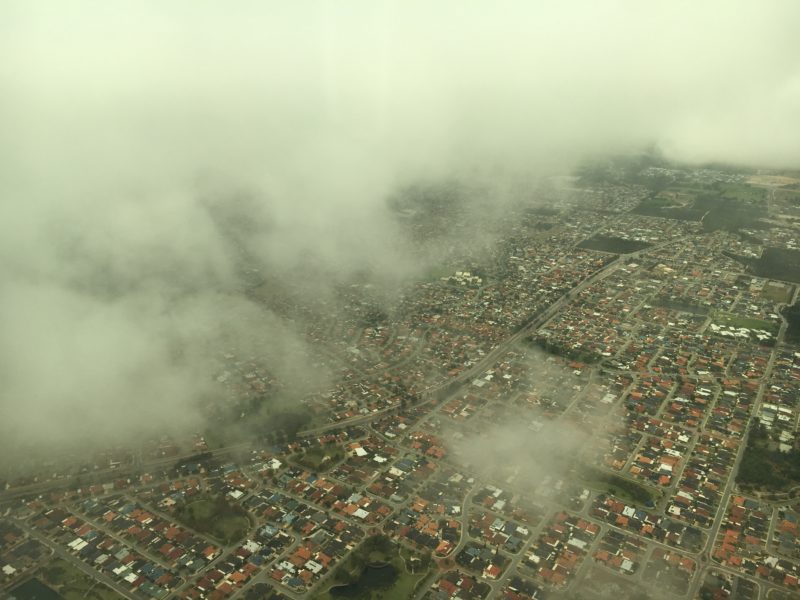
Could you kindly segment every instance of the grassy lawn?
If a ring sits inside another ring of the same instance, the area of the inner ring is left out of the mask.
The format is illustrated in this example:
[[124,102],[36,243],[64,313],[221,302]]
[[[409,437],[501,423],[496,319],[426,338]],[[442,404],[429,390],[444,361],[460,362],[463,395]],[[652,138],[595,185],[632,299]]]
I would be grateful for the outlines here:
[[772,247],[766,247],[758,260],[753,263],[753,267],[756,275],[770,279],[789,281],[796,283],[800,283],[800,251],[791,249]]
[[600,566],[594,566],[574,591],[576,598],[595,598],[599,600],[647,600],[652,597],[650,588],[646,587],[646,582],[637,583],[636,581],[631,581],[630,576],[617,575]]
[[108,587],[86,574],[66,560],[60,558],[56,558],[40,571],[39,577],[55,590],[66,600],[77,600],[81,599],[96,600],[117,600],[121,597]]
[[225,543],[230,543],[242,539],[249,529],[250,524],[246,511],[239,506],[230,504],[223,498],[217,498],[207,497],[190,503],[177,509],[175,515],[178,519],[199,532],[207,534],[219,541]]
[[794,291],[794,286],[784,284],[768,282],[761,292],[761,296],[777,303],[787,303],[791,301]]
[[775,200],[782,202],[788,202],[791,204],[796,204],[800,198],[800,190],[794,189],[790,189],[780,188],[775,191]]
[[696,195],[704,192],[704,190],[681,186],[672,186],[657,195],[643,199],[640,203],[632,212],[636,214],[691,221],[699,221],[704,212],[693,208]]
[[722,183],[720,187],[723,196],[747,202],[757,201],[763,199],[766,194],[764,188],[755,187],[747,183]]
[[330,445],[326,446],[314,446],[292,456],[292,460],[299,465],[314,472],[319,472],[326,471],[338,463],[345,455],[344,449],[338,445]]
[[634,252],[650,247],[652,244],[635,240],[628,240],[610,236],[595,235],[582,241],[577,247],[579,248],[619,254],[626,254]]
[[719,312],[714,315],[712,320],[715,324],[738,328],[745,328],[757,330],[764,330],[773,333],[777,333],[779,327],[776,323],[734,315],[730,313]]
[[412,598],[415,587],[418,581],[425,577],[427,570],[422,571],[418,573],[412,574],[402,570],[398,578],[392,588],[384,592],[381,596],[384,600],[402,600]]
[[669,186],[664,192],[673,192],[689,194],[694,195],[700,193],[705,193],[709,190],[699,185],[690,183],[678,183]]
[[757,220],[762,217],[766,217],[766,191],[762,188],[752,186],[746,183],[723,183],[707,186],[688,184],[671,185],[656,195],[644,198],[632,212],[638,214],[690,221],[702,220],[705,230],[725,229],[732,230],[764,227]]

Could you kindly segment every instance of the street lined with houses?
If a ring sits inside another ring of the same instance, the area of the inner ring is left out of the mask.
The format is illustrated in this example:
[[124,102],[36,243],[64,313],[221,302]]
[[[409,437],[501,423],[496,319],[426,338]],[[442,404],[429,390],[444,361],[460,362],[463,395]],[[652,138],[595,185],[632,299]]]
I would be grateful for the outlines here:
[[[352,289],[349,310],[310,321],[304,335],[321,349],[319,359],[335,376],[326,388],[301,399],[308,417],[257,436],[241,434],[215,444],[210,435],[165,439],[116,453],[88,468],[3,481],[0,539],[0,593],[8,593],[34,576],[57,590],[79,571],[106,589],[128,599],[330,598],[332,587],[359,586],[371,569],[387,569],[385,596],[432,600],[639,597],[654,585],[668,598],[742,598],[778,600],[800,594],[800,485],[789,465],[798,454],[800,348],[784,309],[798,299],[797,282],[754,274],[733,257],[761,256],[765,248],[789,249],[793,222],[753,235],[708,228],[709,210],[697,219],[658,215],[652,200],[715,189],[757,200],[767,193],[738,174],[711,170],[675,170],[673,186],[659,195],[638,184],[601,184],[573,189],[560,213],[522,211],[511,215],[491,257],[464,258],[459,270],[411,285],[390,316],[375,316]],[[228,352],[215,376],[241,415],[281,382],[257,359]],[[769,208],[779,220],[787,209],[770,191]],[[358,552],[372,543],[381,559],[366,562]],[[46,566],[56,557],[63,561],[61,575]],[[31,540],[49,551],[32,553]],[[780,480],[759,479],[767,470]]]

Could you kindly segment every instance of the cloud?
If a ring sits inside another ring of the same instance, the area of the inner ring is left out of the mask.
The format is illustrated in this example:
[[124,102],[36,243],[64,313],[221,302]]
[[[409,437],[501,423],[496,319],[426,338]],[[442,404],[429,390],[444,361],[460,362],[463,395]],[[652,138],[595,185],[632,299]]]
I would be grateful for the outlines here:
[[4,332],[0,350],[0,397],[3,414],[0,437],[7,452],[9,446],[76,441],[103,443],[160,432],[203,430],[204,420],[199,408],[226,402],[226,392],[213,378],[221,370],[222,354],[233,353],[244,360],[256,355],[280,380],[310,383],[314,377],[297,380],[307,365],[307,348],[292,326],[241,293],[233,252],[207,213],[188,199],[159,196],[157,202],[141,199],[88,203],[79,211],[52,209],[51,214],[38,220],[39,234],[26,248],[9,248],[3,270],[6,281],[0,292],[0,329]]
[[[278,356],[287,344],[298,358],[311,352],[293,326],[242,295],[243,265],[314,286],[315,294],[364,270],[392,283],[420,273],[426,263],[387,208],[386,198],[409,182],[472,178],[495,185],[500,176],[565,173],[585,156],[658,144],[673,158],[796,166],[800,160],[800,78],[797,3],[774,1],[735,7],[726,2],[642,4],[634,1],[542,3],[386,2],[197,2],[46,2],[10,0],[0,10],[0,265],[2,313],[0,409],[5,430],[44,441],[57,431],[67,437],[93,431],[139,430],[159,415],[164,422],[193,421],[197,402],[219,393],[208,381],[208,365],[217,347],[229,343],[250,347],[258,340]],[[292,374],[299,368],[288,358],[280,369]]]

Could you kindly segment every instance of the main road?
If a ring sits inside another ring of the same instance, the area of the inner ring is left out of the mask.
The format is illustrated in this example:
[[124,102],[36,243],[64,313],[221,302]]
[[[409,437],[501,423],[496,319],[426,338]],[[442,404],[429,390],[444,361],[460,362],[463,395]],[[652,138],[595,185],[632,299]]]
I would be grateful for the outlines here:
[[[555,316],[558,311],[575,296],[586,288],[610,274],[623,258],[631,255],[621,255],[594,272],[560,297],[540,313],[533,316],[517,331],[492,349],[476,363],[454,377],[422,391],[421,395],[423,399],[420,405],[428,404],[440,397],[443,392],[455,393],[456,388],[469,383],[492,366],[504,353],[520,340],[529,335]],[[316,435],[349,426],[362,424],[397,410],[398,406],[392,406],[349,419],[327,424],[300,432],[298,435],[305,437]]]
[[[681,238],[675,238],[633,253],[618,256],[591,274],[565,293],[541,312],[532,316],[520,329],[492,349],[479,361],[453,378],[422,391],[422,405],[430,403],[441,397],[444,392],[448,395],[456,393],[460,387],[468,383],[491,367],[508,349],[552,319],[564,306],[585,289],[611,274],[622,261],[638,258],[643,253],[677,242]],[[8,489],[0,492],[0,503],[59,490],[79,487],[82,480],[87,487],[93,483],[121,479],[166,467],[190,458],[196,453],[146,461],[113,469],[103,469],[80,475],[45,481]],[[364,424],[397,410],[399,406],[393,406],[337,422],[329,423],[298,432],[299,437],[313,437],[331,431]],[[213,450],[214,457],[223,457],[253,448],[253,442],[249,440]]]
[[[509,348],[553,318],[562,307],[583,290],[610,274],[623,259],[638,256],[638,252],[631,255],[620,255],[584,279],[541,312],[535,315],[516,332],[486,354],[482,359],[454,378],[423,391],[423,404],[431,403],[445,393],[454,394],[462,386],[469,383],[476,377],[492,366]],[[103,469],[79,476],[41,482],[0,492],[0,502],[13,500],[19,498],[64,489],[75,488],[82,479],[85,485],[92,483],[124,478],[141,473],[153,471],[172,465],[179,461],[191,458],[194,454],[152,460],[147,462],[115,469]],[[327,424],[300,432],[299,436],[308,437],[319,435],[329,431],[367,423],[396,409],[396,406],[384,409],[343,421]],[[247,450],[252,447],[252,442],[248,441],[213,450],[215,457],[231,455]],[[465,513],[462,517],[462,530],[465,526]]]
[[[701,553],[700,558],[716,568],[721,567],[711,560],[712,550],[717,536],[725,516],[730,498],[734,491],[735,485],[735,479],[748,442],[749,434],[749,428],[740,444],[734,464],[730,472],[711,530],[705,547]],[[776,338],[776,342],[764,371],[755,402],[750,417],[750,423],[757,418],[769,378],[772,372],[777,355],[788,325],[785,319],[781,316],[782,322]],[[696,594],[702,582],[702,577],[698,576],[693,583],[691,593]],[[746,574],[740,573],[739,575],[747,578]],[[764,583],[769,586],[769,581]]]

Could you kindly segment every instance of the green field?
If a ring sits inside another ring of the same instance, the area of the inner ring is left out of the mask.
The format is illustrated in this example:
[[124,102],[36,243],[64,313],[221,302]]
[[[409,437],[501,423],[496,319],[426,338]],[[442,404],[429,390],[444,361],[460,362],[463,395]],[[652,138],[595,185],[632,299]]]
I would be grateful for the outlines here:
[[663,308],[683,312],[704,316],[708,314],[709,310],[707,307],[697,305],[685,300],[673,300],[669,298],[661,296],[654,299],[653,304]]
[[595,250],[617,254],[627,254],[648,248],[652,245],[646,242],[634,240],[629,240],[610,236],[596,235],[582,241],[577,247],[583,249]]
[[699,221],[703,216],[705,211],[693,208],[695,196],[704,191],[680,186],[675,186],[643,199],[640,203],[632,212],[636,214],[680,220],[693,221]]
[[787,188],[779,188],[775,190],[775,201],[787,203],[791,206],[796,206],[800,201],[800,190]]
[[256,583],[256,584],[248,586],[244,591],[242,598],[245,600],[286,600],[286,597],[268,584],[264,583]]
[[712,320],[714,324],[738,328],[745,328],[753,330],[763,330],[774,334],[778,332],[779,325],[775,323],[741,316],[729,313],[722,312],[718,312],[713,315]]
[[721,229],[732,231],[743,229],[760,229],[767,226],[761,219],[767,216],[766,193],[764,189],[744,183],[716,183],[708,186],[687,185],[672,185],[642,200],[632,212],[637,214],[690,221],[702,221],[705,230],[710,231]]
[[629,576],[617,575],[601,567],[594,567],[576,588],[572,590],[568,596],[569,600],[649,600],[653,597],[651,590],[645,582],[632,581]]
[[60,558],[56,558],[42,568],[39,574],[42,580],[66,600],[78,600],[82,599],[93,600],[117,600],[121,597],[110,588],[84,573],[66,560]]
[[250,522],[245,510],[239,506],[228,503],[224,497],[207,497],[179,507],[176,511],[175,516],[188,526],[197,531],[209,535],[222,543],[230,543],[242,539],[249,529]]
[[761,296],[778,303],[786,304],[790,302],[794,294],[794,286],[777,282],[767,282],[762,291],[761,292]]
[[327,446],[314,446],[292,456],[293,462],[313,472],[319,472],[326,471],[337,464],[345,455],[344,449],[338,445],[329,445]]
[[757,203],[763,200],[766,196],[766,192],[763,188],[753,186],[747,183],[720,183],[719,188],[723,197],[736,199],[744,202]]
[[786,248],[766,247],[758,259],[752,262],[753,270],[755,274],[761,277],[778,280],[789,281],[796,283],[800,283],[800,251]]

